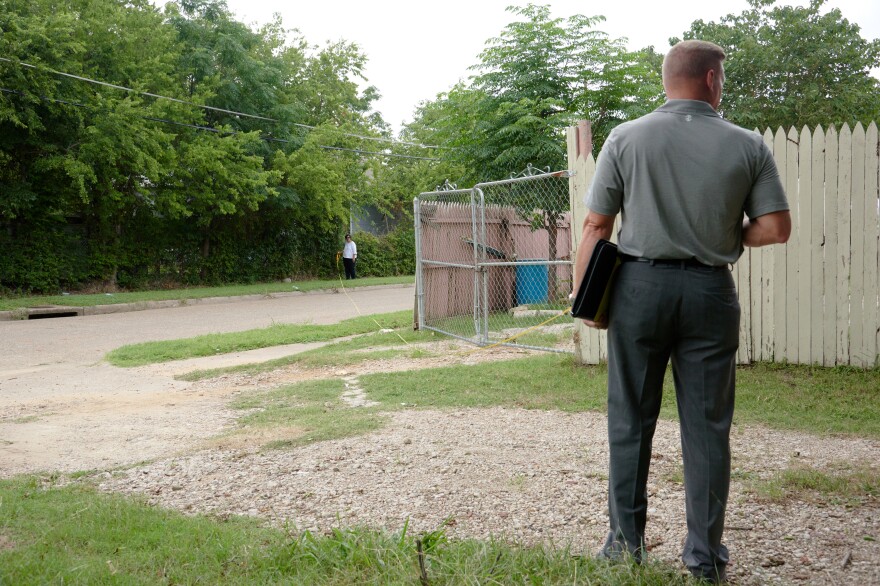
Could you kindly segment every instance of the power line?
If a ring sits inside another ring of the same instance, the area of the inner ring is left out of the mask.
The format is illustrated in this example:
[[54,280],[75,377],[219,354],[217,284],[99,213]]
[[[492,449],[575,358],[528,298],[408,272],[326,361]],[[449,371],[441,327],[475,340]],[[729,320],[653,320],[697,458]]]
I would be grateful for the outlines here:
[[39,70],[41,69],[53,74],[108,87],[124,91],[160,99],[164,99],[209,110],[230,114],[275,122],[278,122],[275,119],[228,110],[220,108],[196,104],[183,100],[152,93],[132,89],[127,87],[96,80],[59,71],[46,67],[42,67],[34,65],[21,61],[14,61],[10,59],[0,57],[0,60],[30,68]]
[[[436,161],[441,159],[433,157],[424,157],[391,153],[387,153],[379,151],[369,151],[324,145],[318,144],[317,147],[327,150],[332,150],[343,151],[386,157]],[[236,135],[240,132],[222,130],[205,126],[185,123],[161,118],[146,116],[139,116],[143,119],[197,130],[229,135]],[[84,108],[89,106],[86,104],[42,96],[38,96],[42,100],[66,104]],[[274,142],[290,144],[298,144],[294,141],[264,136],[261,134],[260,139],[269,142]],[[0,92],[10,93],[21,96],[27,96],[23,92],[6,88],[0,87]]]
[[[25,67],[48,72],[53,74],[128,92],[155,98],[167,100],[195,107],[218,112],[273,122],[277,123],[282,122],[277,119],[234,111],[195,103],[154,93],[137,90],[123,86],[63,72],[43,66],[34,65],[26,62],[0,57],[0,61],[16,64]],[[436,145],[427,145],[379,137],[371,137],[349,133],[333,129],[345,136],[360,138],[366,140],[378,141],[417,147],[438,149],[449,148]],[[290,123],[294,126],[315,130],[319,127],[298,123]]]
[[408,155],[404,155],[392,153],[385,153],[370,151],[365,151],[357,149],[352,149],[340,147],[336,147],[321,145],[316,145],[321,148],[331,150],[335,150],[344,151],[367,154],[372,154],[385,157],[392,157],[412,159],[436,161],[441,159],[434,157],[423,157]]

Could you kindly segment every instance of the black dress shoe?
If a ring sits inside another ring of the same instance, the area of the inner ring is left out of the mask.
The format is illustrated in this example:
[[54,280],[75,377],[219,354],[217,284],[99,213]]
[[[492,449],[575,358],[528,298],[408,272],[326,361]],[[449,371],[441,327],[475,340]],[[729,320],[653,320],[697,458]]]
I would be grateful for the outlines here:
[[727,584],[727,580],[726,571],[724,567],[712,569],[696,568],[689,568],[690,573],[698,580],[702,583],[706,584],[719,585]]

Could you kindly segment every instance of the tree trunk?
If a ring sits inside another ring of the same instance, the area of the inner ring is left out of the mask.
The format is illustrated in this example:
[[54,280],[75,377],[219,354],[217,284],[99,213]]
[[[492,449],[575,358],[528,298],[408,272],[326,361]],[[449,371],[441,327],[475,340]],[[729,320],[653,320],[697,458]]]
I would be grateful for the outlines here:
[[203,260],[202,265],[200,269],[200,276],[203,282],[207,279],[207,260],[209,259],[211,250],[210,231],[208,231],[204,236],[201,249],[201,253]]
[[120,245],[122,230],[122,225],[119,223],[115,223],[113,231],[113,240],[112,244],[113,258],[113,265],[109,273],[106,277],[103,284],[103,289],[107,292],[114,292],[118,290],[117,277],[118,279],[118,267],[119,259],[117,251],[118,251]]
[[[557,261],[557,256],[558,217],[557,213],[547,213],[547,228],[549,243],[549,261]],[[551,263],[548,267],[548,301],[552,302],[556,301],[559,295],[558,288],[558,284],[557,265]]]

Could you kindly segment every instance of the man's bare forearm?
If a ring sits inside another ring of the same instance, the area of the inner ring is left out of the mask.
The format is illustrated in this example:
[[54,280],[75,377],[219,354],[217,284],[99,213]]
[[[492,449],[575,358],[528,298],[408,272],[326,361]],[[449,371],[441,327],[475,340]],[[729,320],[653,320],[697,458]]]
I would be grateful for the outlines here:
[[594,248],[599,239],[609,240],[613,230],[614,216],[605,216],[589,212],[584,222],[582,234],[576,254],[573,279],[573,291],[576,292],[579,287],[581,279],[585,272]]
[[782,211],[759,216],[753,219],[743,218],[743,246],[758,247],[775,244],[784,244],[789,238],[792,228],[790,212]]

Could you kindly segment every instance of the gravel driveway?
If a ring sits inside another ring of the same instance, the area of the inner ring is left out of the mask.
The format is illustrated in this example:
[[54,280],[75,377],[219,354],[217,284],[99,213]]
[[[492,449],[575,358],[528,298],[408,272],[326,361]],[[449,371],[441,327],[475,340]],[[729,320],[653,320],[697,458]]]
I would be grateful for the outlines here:
[[[59,324],[46,324],[42,337],[24,338],[25,323],[0,324],[0,333],[17,332],[18,344],[0,334],[0,449],[1,477],[27,471],[96,469],[100,489],[146,495],[151,502],[186,512],[223,516],[241,514],[321,532],[338,525],[370,525],[398,531],[409,518],[411,531],[433,530],[448,520],[447,532],[454,537],[500,536],[526,543],[570,544],[576,552],[591,553],[601,544],[606,528],[606,421],[602,413],[570,413],[497,408],[467,410],[394,412],[385,428],[361,437],[319,443],[291,450],[261,451],[246,443],[233,445],[209,440],[234,425],[236,414],[226,407],[230,396],[307,379],[338,377],[356,387],[358,374],[519,357],[521,351],[499,349],[466,355],[455,351],[436,358],[388,360],[358,365],[356,372],[329,368],[309,370],[295,365],[255,376],[233,375],[188,384],[171,379],[172,373],[194,367],[170,364],[122,370],[100,363],[100,356],[142,327],[145,340],[178,337],[173,324],[187,322],[203,332],[219,331],[196,316],[164,318],[143,313],[121,331],[93,328],[97,348],[89,350]],[[780,504],[763,501],[750,491],[751,483],[794,465],[830,470],[842,463],[876,463],[880,441],[772,431],[761,427],[734,426],[734,474],[726,536],[732,559],[730,574],[734,584],[880,584],[880,503],[833,503],[826,499],[790,499]],[[685,530],[678,429],[674,423],[661,422],[654,441],[648,535],[650,554],[676,565]],[[308,296],[312,309],[296,306],[282,319],[270,302],[260,310],[241,307],[245,316],[236,328],[247,329],[286,319],[323,323],[319,308],[338,310],[338,296]],[[365,313],[410,308],[411,290],[380,292],[373,308],[367,291],[358,302]],[[28,346],[31,358],[18,365],[6,353]],[[57,345],[77,347],[68,354]]]

